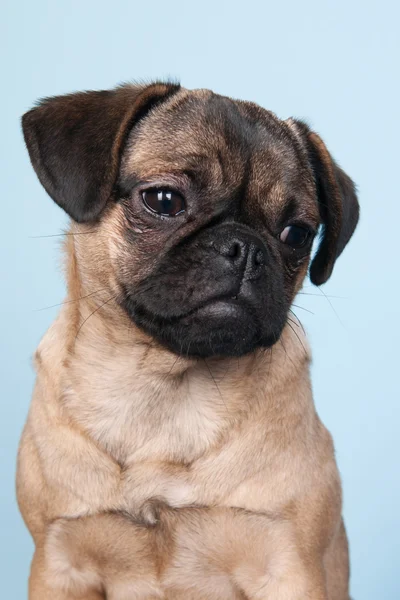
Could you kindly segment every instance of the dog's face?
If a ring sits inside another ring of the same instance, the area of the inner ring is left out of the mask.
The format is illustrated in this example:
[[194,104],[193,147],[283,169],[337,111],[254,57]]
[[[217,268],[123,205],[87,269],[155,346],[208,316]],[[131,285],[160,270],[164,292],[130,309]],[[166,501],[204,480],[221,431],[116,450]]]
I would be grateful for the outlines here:
[[[321,223],[325,230],[311,268],[311,279],[318,285],[329,277],[335,261],[352,234],[358,219],[358,206],[352,182],[333,161],[320,138],[299,121],[282,122],[271,113],[251,103],[235,101],[206,91],[188,91],[173,85],[155,84],[143,88],[128,86],[109,92],[92,92],[47,100],[24,117],[24,133],[33,164],[48,193],[78,222],[89,223],[92,232],[102,241],[103,254],[96,267],[113,275],[108,280],[122,306],[136,325],[174,353],[191,356],[240,356],[259,347],[270,347],[277,341],[288,318],[289,308],[306,275],[313,240]],[[93,266],[90,251],[83,260]]]
[[158,108],[133,129],[124,153],[119,178],[119,197],[124,213],[124,246],[120,258],[119,278],[123,305],[136,323],[175,352],[202,356],[219,355],[241,355],[261,346],[272,346],[280,336],[295,292],[305,274],[312,242],[319,223],[319,214],[312,174],[294,143],[288,127],[281,124],[267,110],[258,114],[252,106],[206,92],[199,91],[179,94]]

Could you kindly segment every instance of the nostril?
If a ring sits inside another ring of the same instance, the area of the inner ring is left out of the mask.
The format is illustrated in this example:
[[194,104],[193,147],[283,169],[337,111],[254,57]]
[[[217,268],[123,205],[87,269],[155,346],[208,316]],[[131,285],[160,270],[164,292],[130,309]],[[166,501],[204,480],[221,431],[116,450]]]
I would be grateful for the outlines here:
[[233,242],[229,247],[226,252],[226,256],[228,256],[232,258],[239,258],[241,254],[241,247],[239,243],[237,242]]
[[261,250],[257,250],[254,255],[254,264],[257,266],[264,264],[264,256],[262,251]]

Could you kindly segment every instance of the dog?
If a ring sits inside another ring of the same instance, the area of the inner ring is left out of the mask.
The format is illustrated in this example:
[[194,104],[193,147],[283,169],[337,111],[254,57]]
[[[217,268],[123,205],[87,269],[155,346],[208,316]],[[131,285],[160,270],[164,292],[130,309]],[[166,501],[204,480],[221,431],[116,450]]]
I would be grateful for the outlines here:
[[[321,138],[299,119],[283,120],[252,102],[234,100],[206,90],[188,90],[175,83],[156,82],[146,85],[126,84],[109,91],[90,91],[45,99],[22,117],[23,133],[34,170],[48,194],[72,219],[65,239],[67,299],[35,353],[37,380],[18,455],[17,493],[20,510],[36,545],[28,588],[30,600],[148,600],[152,599],[219,600],[349,600],[349,566],[347,538],[341,514],[341,487],[331,436],[319,419],[314,406],[309,375],[310,353],[305,334],[290,307],[308,272],[314,285],[324,284],[358,224],[359,207],[354,184],[333,159]],[[312,243],[319,233],[319,243],[311,261]]]

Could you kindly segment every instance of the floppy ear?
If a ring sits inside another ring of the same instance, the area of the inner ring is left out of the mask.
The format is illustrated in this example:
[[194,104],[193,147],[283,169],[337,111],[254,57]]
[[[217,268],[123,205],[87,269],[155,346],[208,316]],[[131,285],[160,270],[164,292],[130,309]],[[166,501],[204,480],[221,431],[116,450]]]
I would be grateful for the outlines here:
[[181,87],[176,84],[153,83],[147,86],[124,85],[113,90],[84,92],[44,99],[38,105],[21,117],[24,136],[32,164],[40,181],[53,200],[61,207],[77,222],[86,222],[96,220],[112,194],[118,174],[122,152],[128,135],[134,124],[155,105],[177,92]]
[[359,207],[354,183],[350,178],[334,161],[321,138],[301,121],[291,119],[287,122],[291,128],[296,130],[296,134],[301,136],[302,144],[306,149],[315,179],[319,209],[322,225],[322,234],[318,249],[310,267],[310,278],[313,284],[320,285],[326,282],[331,274],[336,260],[343,250],[353,234],[359,218]]

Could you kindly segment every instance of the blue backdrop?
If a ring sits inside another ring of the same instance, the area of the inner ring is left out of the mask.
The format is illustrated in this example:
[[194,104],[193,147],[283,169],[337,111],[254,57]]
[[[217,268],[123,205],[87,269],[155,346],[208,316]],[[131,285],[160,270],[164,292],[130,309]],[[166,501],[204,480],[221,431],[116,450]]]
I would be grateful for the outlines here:
[[46,195],[32,171],[22,138],[18,119],[38,97],[83,89],[111,87],[121,81],[173,76],[190,88],[206,87],[226,95],[256,101],[284,118],[291,115],[306,118],[323,137],[336,158],[358,184],[362,213],[359,229],[335,269],[332,280],[321,290],[308,286],[295,303],[311,312],[295,308],[310,335],[314,356],[312,373],[317,409],[334,436],[344,488],[344,511],[351,545],[352,591],[355,600],[394,600],[400,597],[399,568],[399,520],[400,498],[399,465],[399,321],[397,313],[399,282],[397,227],[400,220],[398,180],[399,164],[399,9],[396,1],[340,0],[219,1],[181,2],[174,0],[152,2],[85,0],[2,0],[1,39],[2,46],[1,145],[1,332],[1,517],[0,575],[2,599],[26,599],[26,582],[33,545],[18,513],[14,491],[15,457],[18,440],[27,412],[34,377],[30,361],[36,344],[56,314],[58,308],[41,309],[62,302],[64,291],[59,254],[59,237],[35,237],[58,235],[66,218]]

